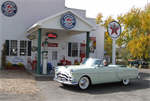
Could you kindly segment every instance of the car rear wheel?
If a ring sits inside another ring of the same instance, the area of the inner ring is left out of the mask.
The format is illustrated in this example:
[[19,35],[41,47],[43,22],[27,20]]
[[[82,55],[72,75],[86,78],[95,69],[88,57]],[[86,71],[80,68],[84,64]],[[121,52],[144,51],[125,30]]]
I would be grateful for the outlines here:
[[125,79],[122,81],[123,85],[128,85],[130,81],[129,79]]
[[90,81],[88,77],[84,76],[85,77],[81,77],[79,81],[79,85],[78,83],[79,88],[83,90],[87,89],[90,85]]

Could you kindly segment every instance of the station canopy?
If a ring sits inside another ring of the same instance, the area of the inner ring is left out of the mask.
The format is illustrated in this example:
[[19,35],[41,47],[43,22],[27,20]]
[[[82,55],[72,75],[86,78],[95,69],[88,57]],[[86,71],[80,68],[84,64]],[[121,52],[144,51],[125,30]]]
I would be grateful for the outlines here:
[[[93,30],[94,30],[94,28],[92,24],[91,24],[83,18],[81,17],[77,14],[71,10],[67,10],[63,11],[54,15],[39,21],[33,25],[28,29],[27,30],[28,35],[30,35],[36,32],[38,32],[36,31],[40,28],[43,29],[58,30],[69,31],[73,33],[78,33],[89,32]],[[67,13],[69,13],[73,14],[76,20],[76,24],[74,28],[73,26],[73,28],[68,30],[64,29],[60,23],[60,20],[62,16],[63,15]]]

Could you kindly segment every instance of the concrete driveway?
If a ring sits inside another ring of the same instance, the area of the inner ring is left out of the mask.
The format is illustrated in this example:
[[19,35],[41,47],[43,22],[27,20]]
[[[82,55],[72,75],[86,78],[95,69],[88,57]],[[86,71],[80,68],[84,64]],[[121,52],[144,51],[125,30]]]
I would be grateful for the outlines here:
[[70,87],[72,86],[65,87],[58,83],[53,81],[38,81],[37,84],[40,87],[42,96],[44,97],[43,101],[150,101],[150,70],[140,70],[141,72],[141,79],[139,80],[135,80],[131,81],[131,84],[127,86],[124,86],[119,83],[113,83],[105,84],[95,85],[91,87],[87,90],[86,91],[82,91],[78,89],[75,87]]

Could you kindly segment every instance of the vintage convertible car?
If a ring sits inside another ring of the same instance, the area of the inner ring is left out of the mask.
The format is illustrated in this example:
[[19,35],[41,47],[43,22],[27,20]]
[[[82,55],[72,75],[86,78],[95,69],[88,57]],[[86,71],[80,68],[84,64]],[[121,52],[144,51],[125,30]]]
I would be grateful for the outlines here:
[[79,88],[83,90],[88,88],[91,85],[104,83],[115,82],[119,82],[121,81],[124,85],[128,85],[131,79],[140,78],[138,70],[135,68],[131,68],[119,65],[112,65],[104,66],[102,61],[104,61],[100,59],[96,59],[90,58],[88,59],[86,59],[81,65],[75,66],[74,65],[70,66],[59,66],[55,68],[55,75],[54,80],[58,82],[63,84],[64,85],[78,85]]

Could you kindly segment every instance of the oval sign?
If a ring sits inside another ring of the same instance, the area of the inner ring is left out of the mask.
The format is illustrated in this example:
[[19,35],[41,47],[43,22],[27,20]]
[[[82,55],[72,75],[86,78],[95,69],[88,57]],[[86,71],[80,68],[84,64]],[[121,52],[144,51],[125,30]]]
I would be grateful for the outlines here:
[[71,29],[74,28],[76,24],[76,20],[74,15],[71,13],[67,13],[65,14],[61,17],[60,22],[63,28],[69,30],[67,29]]
[[113,39],[115,39],[119,37],[121,33],[121,28],[120,24],[116,21],[111,21],[113,22],[110,22],[108,26],[108,30],[109,36]]
[[1,7],[2,13],[6,16],[10,17],[15,15],[17,12],[17,7],[15,3],[11,1],[7,1],[3,3]]

